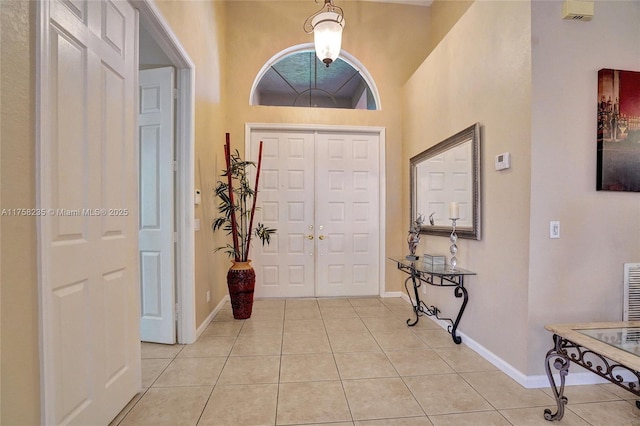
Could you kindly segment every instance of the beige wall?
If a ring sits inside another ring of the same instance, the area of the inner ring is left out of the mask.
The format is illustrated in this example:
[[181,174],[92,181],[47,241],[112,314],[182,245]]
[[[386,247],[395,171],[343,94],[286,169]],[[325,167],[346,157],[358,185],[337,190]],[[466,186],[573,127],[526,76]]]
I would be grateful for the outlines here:
[[[595,127],[598,68],[640,69],[640,3],[596,1],[596,15],[591,22],[565,21],[561,18],[562,0],[525,2],[475,1],[405,86],[403,161],[477,120],[483,127],[483,241],[460,241],[460,265],[479,272],[469,283],[470,302],[459,329],[508,364],[516,376],[533,385],[545,385],[544,357],[551,344],[551,335],[543,328],[546,323],[621,319],[623,262],[637,262],[640,255],[640,204],[636,194],[595,191],[596,162]],[[447,238],[424,236],[422,244],[428,252],[448,254]],[[494,155],[507,151],[512,153],[512,168],[506,171],[494,171]],[[551,241],[548,236],[549,220],[561,220],[561,239]],[[435,296],[436,305],[455,308],[450,296]],[[403,198],[406,212],[409,208],[408,189]]]
[[[243,18],[232,13],[226,16],[226,2],[186,1],[158,1],[157,6],[196,65],[196,115],[195,120],[196,186],[202,190],[203,203],[196,208],[196,217],[202,220],[202,230],[196,234],[196,322],[199,326],[227,293],[225,281],[228,262],[222,255],[213,255],[213,248],[222,243],[222,236],[217,236],[215,243],[209,230],[210,222],[215,214],[212,190],[220,170],[224,133],[231,130],[234,146],[243,140],[243,123],[247,121],[278,122],[315,122],[396,127],[388,135],[388,141],[396,148],[389,150],[388,168],[397,169],[400,142],[398,92],[403,74],[409,75],[412,67],[419,62],[412,53],[425,47],[416,42],[387,64],[380,58],[393,56],[393,44],[401,42],[401,35],[382,25],[389,10],[382,7],[367,15],[370,37],[383,46],[384,56],[366,49],[369,56],[379,58],[372,69],[377,75],[387,110],[383,112],[350,112],[345,116],[335,111],[325,114],[316,111],[266,110],[266,114],[246,114],[249,94],[245,86],[242,96],[233,96],[235,106],[228,114],[224,104],[228,88],[235,91],[238,85],[250,85],[263,62],[282,48],[311,40],[300,29],[302,19],[312,12],[306,7],[295,17],[288,12],[301,6],[282,2],[278,7],[282,15],[289,18],[286,34],[280,29],[281,15],[272,20],[271,35],[265,37],[264,27],[242,20],[243,33],[237,33],[235,26],[230,26],[229,35],[225,34],[227,21]],[[2,396],[1,424],[38,424],[40,414],[37,286],[36,269],[36,222],[30,219],[2,217],[2,307],[2,388],[12,390]],[[2,2],[2,65],[1,73],[2,95],[2,208],[35,207],[35,177],[34,92],[35,71],[35,2]],[[423,34],[427,12],[423,8],[410,12],[398,12],[403,21],[417,24],[414,34]],[[247,67],[247,60],[256,58],[254,46],[244,44],[244,49],[236,50],[246,38],[263,40],[260,60]],[[399,206],[393,190],[388,196],[389,205]],[[363,51],[352,50],[365,64],[368,58]],[[400,178],[391,176],[389,188],[397,188]],[[233,82],[226,86],[226,69],[234,76]],[[281,48],[274,49],[273,39],[282,39]],[[226,52],[232,52],[233,63],[229,65],[225,57]],[[352,10],[351,23],[358,24],[357,14]],[[383,28],[393,35],[385,36],[376,28]],[[239,38],[227,44],[224,38],[229,36]],[[211,302],[206,302],[206,291],[211,291]],[[252,19],[261,16],[259,10]]]
[[[195,233],[195,272],[196,326],[200,326],[215,307],[227,293],[226,284],[226,273],[229,264],[224,262],[221,255],[214,255],[213,251],[215,246],[210,226],[214,209],[213,190],[218,173],[216,162],[220,154],[226,128],[224,107],[226,63],[224,46],[225,28],[225,2],[191,1],[157,1],[156,4],[194,63],[196,76],[195,87],[195,187],[202,190],[202,203],[195,206],[195,215],[201,222],[201,230]],[[207,291],[211,291],[211,301],[207,302]]]
[[[196,309],[198,326],[226,293],[225,277],[228,263],[222,254],[211,253],[220,241],[209,233],[210,220],[215,214],[212,190],[220,170],[224,132],[231,132],[233,145],[243,151],[245,122],[341,124],[386,127],[387,253],[404,252],[408,217],[408,158],[478,120],[484,127],[483,241],[461,241],[460,263],[479,273],[469,281],[470,303],[460,329],[521,371],[536,375],[541,369],[540,353],[550,336],[540,328],[547,320],[616,319],[620,310],[621,262],[639,259],[640,204],[634,194],[597,193],[593,189],[595,154],[588,125],[568,126],[559,119],[569,111],[574,123],[590,123],[590,97],[575,97],[576,93],[591,93],[594,79],[583,76],[603,66],[639,69],[638,57],[610,50],[612,45],[631,43],[627,51],[638,51],[638,3],[629,2],[597,2],[597,18],[590,23],[564,22],[556,18],[560,2],[534,2],[534,97],[531,96],[531,4],[527,2],[452,2],[436,1],[430,9],[365,2],[344,2],[347,26],[342,47],[365,65],[380,89],[383,111],[321,110],[248,106],[249,92],[253,79],[266,60],[286,47],[312,41],[301,29],[302,21],[317,7],[308,1],[254,2],[157,1],[158,6],[196,65],[196,184],[203,192],[203,203],[195,209],[203,229],[196,234]],[[2,424],[38,424],[40,420],[35,221],[2,216],[1,300],[2,332]],[[0,178],[1,208],[35,206],[34,63],[35,2],[2,2],[2,66],[0,70],[2,121]],[[513,169],[502,173],[493,171],[493,156],[506,150],[512,153]],[[562,238],[553,245],[545,238],[550,218],[562,220]],[[424,249],[445,253],[449,244],[445,238],[424,237]],[[400,273],[388,267],[387,291],[400,290]],[[454,307],[449,294],[436,301],[445,308]],[[623,31],[614,42],[607,42],[612,27]],[[572,84],[578,75],[578,86],[566,91],[559,84]],[[529,350],[512,354],[510,348],[528,346]],[[212,302],[206,304],[206,290],[212,291]],[[419,65],[419,69],[404,88],[405,81]],[[433,45],[437,49],[421,64]],[[581,51],[577,62],[568,60]],[[464,11],[461,21],[448,29]],[[438,44],[438,33],[447,37]],[[593,45],[601,46],[596,56]],[[553,143],[560,134],[562,143]]]
[[[214,136],[223,132],[224,60],[218,49],[224,35],[223,2],[159,2],[158,6],[196,64],[196,185],[203,189],[204,201],[195,214],[203,220],[203,230],[196,234],[196,301],[197,324],[201,323],[226,293],[224,279],[215,279],[212,263],[212,237],[204,217],[206,208],[211,208],[211,203],[207,201],[207,190],[213,186],[215,157],[212,140]],[[36,240],[35,220],[19,217],[2,216],[1,301],[2,374],[1,386],[4,390],[1,405],[0,424],[36,425],[40,423],[40,396]],[[35,208],[35,104],[35,14],[36,2],[22,1],[2,1],[1,30],[2,66],[0,70],[2,124],[1,129],[1,208]],[[206,303],[206,292],[209,288],[212,293],[212,302]]]
[[430,7],[431,17],[431,27],[430,31],[431,37],[429,41],[431,44],[429,51],[433,50],[438,43],[446,37],[446,35],[450,30],[473,3],[475,0],[434,0]]
[[[224,164],[223,152],[224,132],[230,132],[233,147],[243,152],[245,123],[294,123],[348,125],[385,127],[387,140],[386,153],[387,222],[385,229],[389,252],[398,252],[404,239],[405,225],[399,219],[401,212],[398,188],[404,171],[400,164],[401,140],[401,114],[400,93],[402,85],[429,50],[429,8],[400,6],[367,2],[350,2],[344,6],[347,23],[342,48],[363,63],[376,82],[382,101],[382,111],[363,111],[249,106],[250,90],[256,76],[266,61],[282,50],[291,46],[311,42],[313,37],[302,32],[302,21],[317,9],[316,5],[298,1],[276,2],[188,2],[158,1],[158,6],[196,65],[196,186],[202,190],[203,204],[196,208],[196,216],[201,219],[201,231],[196,234],[196,303],[197,325],[201,324],[214,307],[227,293],[225,276],[230,262],[223,253],[213,253],[213,248],[226,244],[222,232],[212,236],[209,230],[212,219],[217,215],[212,190]],[[387,273],[388,290],[399,290],[399,280],[394,269]],[[220,93],[234,94],[227,97],[212,96],[211,85],[220,85]],[[211,16],[211,27],[202,26],[202,16]],[[206,292],[211,289],[212,301],[206,304]],[[405,31],[397,31],[397,22],[401,22]]]
[[[2,348],[1,381],[2,393],[0,424],[13,425],[35,425],[40,423],[40,400],[38,332],[38,309],[36,263],[36,227],[34,219],[20,216],[2,216],[1,265],[1,344]],[[35,2],[23,1],[0,2],[1,13],[0,36],[2,61],[0,71],[1,145],[0,208],[35,208],[35,159],[34,106],[35,93],[34,78]]]
[[[264,64],[277,53],[291,46],[312,42],[313,37],[304,33],[301,26],[305,18],[317,10],[317,6],[308,1],[264,2],[228,2],[227,9],[227,27],[227,45],[229,74],[228,87],[229,94],[226,125],[232,136],[232,144],[242,152],[244,148],[244,123],[298,123],[386,127],[386,221],[385,230],[388,252],[392,253],[401,251],[407,225],[402,219],[400,186],[406,170],[401,161],[402,134],[401,129],[402,106],[401,101],[401,86],[419,63],[418,58],[426,56],[429,27],[429,8],[401,6],[370,2],[347,2],[343,4],[346,24],[343,36],[343,49],[364,64],[379,89],[382,107],[382,111],[375,111],[249,106],[250,90],[256,76]],[[387,268],[387,291],[400,290],[400,279],[395,268]],[[397,30],[400,22],[403,30]]]
[[[473,3],[462,17],[424,62],[404,87],[403,122],[404,147],[402,164],[404,169],[402,185],[403,222],[407,224],[409,216],[409,191],[408,170],[409,158],[476,122],[482,126],[482,241],[458,240],[460,266],[478,273],[467,281],[470,300],[460,325],[461,331],[521,371],[526,369],[526,353],[512,349],[526,346],[527,279],[529,240],[529,204],[531,123],[530,112],[531,69],[530,54],[530,6],[528,2],[499,2],[483,1]],[[443,316],[454,317],[461,302],[453,297],[451,290],[430,288],[429,292],[435,305],[443,309]],[[448,249],[450,243],[447,238],[424,235],[419,250],[449,256]],[[507,171],[495,172],[493,165],[495,154],[511,151],[513,167]]]
[[[566,322],[613,321],[622,320],[623,286],[623,263],[640,261],[640,193],[596,191],[596,129],[597,71],[602,68],[609,68],[640,71],[640,3],[636,1],[596,1],[594,20],[587,22],[562,21],[561,16],[562,1],[545,2],[533,1],[532,8],[533,31],[532,164],[529,285],[528,355],[528,374],[543,374],[543,358],[552,345],[550,333],[543,330],[544,324]],[[561,239],[549,240],[548,235],[549,220],[559,220],[561,224]]]

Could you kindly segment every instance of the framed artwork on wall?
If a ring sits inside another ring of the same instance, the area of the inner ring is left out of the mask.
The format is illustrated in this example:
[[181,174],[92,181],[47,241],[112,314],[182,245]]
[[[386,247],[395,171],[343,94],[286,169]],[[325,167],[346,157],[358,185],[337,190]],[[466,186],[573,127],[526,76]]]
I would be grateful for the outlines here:
[[600,69],[598,73],[597,137],[597,190],[640,192],[640,72],[608,69]]

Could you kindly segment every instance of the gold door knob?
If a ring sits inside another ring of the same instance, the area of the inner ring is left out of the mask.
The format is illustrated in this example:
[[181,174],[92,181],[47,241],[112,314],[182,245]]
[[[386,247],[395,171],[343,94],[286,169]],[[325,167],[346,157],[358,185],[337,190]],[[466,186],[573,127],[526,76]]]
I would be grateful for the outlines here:
[[324,235],[320,235],[318,238],[321,240],[324,240],[325,236]]
[[313,240],[314,236],[311,234],[310,234],[306,237],[310,240]]

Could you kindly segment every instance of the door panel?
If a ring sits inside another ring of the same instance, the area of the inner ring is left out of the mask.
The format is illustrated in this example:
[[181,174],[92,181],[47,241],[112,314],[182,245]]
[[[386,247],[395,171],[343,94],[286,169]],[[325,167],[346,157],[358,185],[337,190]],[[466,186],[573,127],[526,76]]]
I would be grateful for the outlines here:
[[317,138],[317,174],[316,203],[318,234],[316,263],[317,273],[317,296],[341,296],[374,295],[379,293],[379,213],[379,139],[379,135],[356,134],[318,133]]
[[174,175],[173,166],[174,150],[173,146],[174,124],[173,98],[172,93],[174,85],[174,69],[170,67],[139,71],[139,113],[138,118],[140,151],[140,203],[139,236],[141,291],[141,341],[169,344],[176,343],[174,273]]
[[472,214],[473,208],[467,200],[473,200],[473,177],[468,173],[472,168],[473,153],[470,142],[458,146],[428,160],[428,167],[422,169],[423,175],[418,178],[418,182],[423,182],[430,195],[427,211],[422,213],[427,216],[434,212],[434,217],[439,218],[445,226],[449,226],[449,203],[456,200],[459,204],[459,215],[458,226],[473,226]]
[[39,220],[43,344],[43,376],[45,424],[107,424],[141,388],[141,378],[138,320],[137,212],[135,124],[136,12],[128,2],[73,2],[51,1],[42,7],[49,37],[43,47],[46,51],[42,91],[43,115],[41,125],[39,203],[48,213]]
[[260,130],[251,132],[251,153],[257,153],[260,139],[264,144],[258,204],[263,208],[257,217],[278,231],[271,244],[262,248],[257,242],[253,247],[257,297],[297,297],[375,295],[379,293],[379,136],[375,134],[343,134],[328,132]]
[[314,179],[313,166],[314,156],[313,135],[300,132],[287,132],[264,131],[252,133],[251,141],[252,147],[251,152],[257,154],[260,140],[264,142],[258,201],[260,208],[256,216],[256,221],[278,229],[270,244],[262,247],[259,240],[253,237],[252,250],[253,264],[256,269],[256,296],[261,297],[310,297],[314,295],[314,241],[307,238],[313,234],[314,214]]

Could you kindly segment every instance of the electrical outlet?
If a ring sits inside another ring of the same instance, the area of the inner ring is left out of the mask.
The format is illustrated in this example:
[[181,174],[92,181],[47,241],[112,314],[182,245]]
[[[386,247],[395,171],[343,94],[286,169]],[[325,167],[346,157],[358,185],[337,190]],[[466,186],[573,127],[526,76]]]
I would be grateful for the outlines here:
[[210,290],[207,290],[206,295],[206,301],[209,302],[210,302],[211,299]]
[[558,221],[550,221],[549,236],[552,239],[556,239],[560,238],[560,222]]

